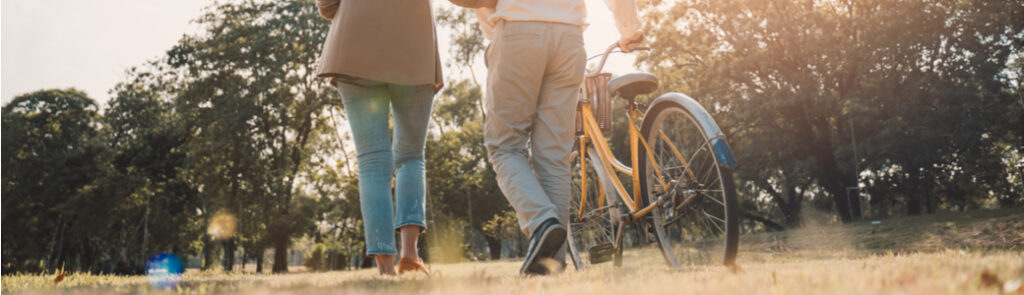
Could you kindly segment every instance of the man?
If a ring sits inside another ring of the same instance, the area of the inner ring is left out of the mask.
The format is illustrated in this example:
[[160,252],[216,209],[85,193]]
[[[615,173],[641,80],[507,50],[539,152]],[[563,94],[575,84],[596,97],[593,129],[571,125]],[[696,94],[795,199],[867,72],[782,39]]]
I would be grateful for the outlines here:
[[[484,129],[485,144],[496,173],[499,187],[516,211],[521,230],[530,237],[529,249],[520,274],[546,274],[552,271],[541,262],[548,259],[565,262],[566,225],[569,219],[571,175],[569,157],[573,144],[577,91],[584,78],[586,54],[583,44],[582,31],[586,25],[584,0],[499,0],[495,8],[477,8],[476,12],[481,28],[492,42],[485,55],[488,66],[487,91],[485,102],[487,114]],[[642,39],[635,0],[606,0],[622,37],[619,44],[625,52],[634,48]]]

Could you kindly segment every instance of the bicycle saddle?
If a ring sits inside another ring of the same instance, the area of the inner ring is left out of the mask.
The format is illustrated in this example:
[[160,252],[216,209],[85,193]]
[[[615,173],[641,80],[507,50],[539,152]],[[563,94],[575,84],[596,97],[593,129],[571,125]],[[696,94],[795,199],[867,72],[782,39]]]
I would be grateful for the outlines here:
[[652,93],[659,88],[659,81],[656,76],[649,73],[631,73],[612,79],[608,84],[608,91],[613,94],[618,93],[621,97],[632,100],[637,95]]

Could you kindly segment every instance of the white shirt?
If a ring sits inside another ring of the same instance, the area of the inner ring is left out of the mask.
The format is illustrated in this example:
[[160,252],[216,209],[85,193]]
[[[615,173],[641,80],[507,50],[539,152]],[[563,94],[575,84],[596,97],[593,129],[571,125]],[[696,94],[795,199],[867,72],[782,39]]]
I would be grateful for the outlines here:
[[[493,41],[493,31],[495,26],[500,20],[513,21],[534,21],[551,22],[577,25],[584,29],[586,28],[586,11],[584,0],[498,0],[496,8],[477,8],[476,12],[481,28],[487,38]],[[603,0],[611,11],[621,36],[626,37],[633,37],[641,28],[641,24],[638,18],[636,0]]]

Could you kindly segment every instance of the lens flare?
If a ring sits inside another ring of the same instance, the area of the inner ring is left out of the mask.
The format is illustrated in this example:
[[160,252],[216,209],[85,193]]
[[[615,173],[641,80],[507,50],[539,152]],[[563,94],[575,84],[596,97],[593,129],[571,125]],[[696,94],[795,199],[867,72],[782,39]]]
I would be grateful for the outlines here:
[[221,211],[213,215],[208,226],[207,233],[211,236],[213,240],[224,240],[229,238],[234,235],[237,225],[237,221],[234,215]]
[[176,255],[168,253],[160,253],[150,258],[147,264],[147,277],[149,282],[153,287],[161,289],[166,289],[175,287],[181,282],[184,271],[184,266],[182,262]]

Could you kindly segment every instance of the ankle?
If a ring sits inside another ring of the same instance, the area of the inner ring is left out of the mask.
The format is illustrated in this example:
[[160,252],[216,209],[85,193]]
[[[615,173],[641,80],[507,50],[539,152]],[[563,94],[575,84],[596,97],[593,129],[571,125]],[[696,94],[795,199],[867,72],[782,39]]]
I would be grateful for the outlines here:
[[384,275],[395,275],[395,271],[394,267],[395,257],[394,255],[375,255],[375,261],[377,265],[379,274]]
[[420,226],[412,225],[407,225],[400,228],[401,238],[402,245],[400,253],[400,258],[410,258],[415,259],[419,258],[417,251],[417,242],[422,229]]

